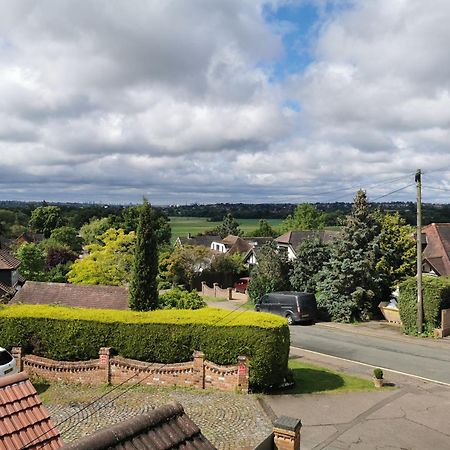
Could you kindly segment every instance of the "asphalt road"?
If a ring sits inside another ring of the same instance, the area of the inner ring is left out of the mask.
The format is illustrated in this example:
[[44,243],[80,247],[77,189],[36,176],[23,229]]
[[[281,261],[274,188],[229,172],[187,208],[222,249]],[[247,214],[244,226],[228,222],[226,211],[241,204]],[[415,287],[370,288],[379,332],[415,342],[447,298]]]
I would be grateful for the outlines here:
[[424,345],[363,335],[315,325],[309,326],[296,325],[290,327],[291,333],[291,345],[297,347],[350,360],[364,363],[379,367],[390,369],[450,384],[450,346]]

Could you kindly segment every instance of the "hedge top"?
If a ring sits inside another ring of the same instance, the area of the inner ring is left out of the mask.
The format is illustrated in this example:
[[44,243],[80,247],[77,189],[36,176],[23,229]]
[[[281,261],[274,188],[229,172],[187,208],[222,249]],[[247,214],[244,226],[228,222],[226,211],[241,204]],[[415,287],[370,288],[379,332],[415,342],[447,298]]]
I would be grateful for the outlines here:
[[286,325],[286,320],[280,317],[266,313],[237,310],[233,312],[214,308],[204,308],[197,310],[159,310],[148,312],[140,312],[99,309],[72,308],[53,305],[18,305],[0,305],[0,318],[33,318],[63,320],[74,320],[91,321],[107,323],[126,323],[135,324],[139,323],[166,324],[202,324],[210,326],[245,326],[269,329],[278,328]]

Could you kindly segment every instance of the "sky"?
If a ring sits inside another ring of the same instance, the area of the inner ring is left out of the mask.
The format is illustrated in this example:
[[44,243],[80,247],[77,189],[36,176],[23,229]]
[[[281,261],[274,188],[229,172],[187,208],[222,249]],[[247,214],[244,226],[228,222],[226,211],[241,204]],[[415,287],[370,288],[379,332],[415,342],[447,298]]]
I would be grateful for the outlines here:
[[254,203],[351,201],[357,189],[365,188],[371,201],[415,201],[414,172],[420,168],[423,172],[423,201],[449,203],[450,187],[450,2],[446,0],[231,0],[39,0],[0,0],[0,199],[122,203],[139,202],[144,195],[154,204],[237,202]]

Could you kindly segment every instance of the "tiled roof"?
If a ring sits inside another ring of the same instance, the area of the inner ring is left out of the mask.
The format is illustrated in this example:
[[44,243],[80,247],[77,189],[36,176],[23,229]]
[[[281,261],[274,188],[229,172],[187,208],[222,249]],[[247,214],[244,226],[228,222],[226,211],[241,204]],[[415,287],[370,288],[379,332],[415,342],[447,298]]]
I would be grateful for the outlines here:
[[36,233],[29,231],[27,231],[18,237],[17,237],[15,241],[16,245],[24,242],[33,243],[38,243],[44,240],[45,238],[44,234]]
[[276,238],[275,241],[280,244],[291,245],[295,252],[297,248],[304,240],[315,237],[319,238],[322,242],[326,243],[330,242],[334,240],[339,236],[340,232],[331,230],[307,230],[303,231],[290,231]]
[[184,237],[180,236],[177,240],[182,245],[202,246],[210,248],[212,242],[221,240],[220,236],[206,235],[202,235],[198,236],[194,236]]
[[20,266],[20,261],[5,250],[4,249],[0,249],[0,269],[4,270],[7,269],[15,269]]
[[142,450],[158,449],[163,450],[175,449],[196,450],[212,450],[216,448],[204,437],[199,428],[186,414],[181,404],[174,402],[158,408],[146,414],[142,414],[81,439],[65,446],[64,450],[95,450],[112,449],[125,450],[129,449]]
[[64,444],[59,436],[59,431],[55,428],[49,416],[47,409],[43,405],[34,387],[28,379],[28,378],[23,372],[21,373],[0,378],[0,449],[10,450],[23,449],[35,450],[39,449],[44,450],[60,449]]
[[9,286],[5,284],[0,281],[0,295],[2,295],[5,293],[10,294],[14,294],[16,291],[17,290],[13,287]]
[[428,261],[437,271],[439,275],[444,276],[450,275],[450,223],[433,223],[422,228],[422,235],[426,234],[426,240],[427,244],[423,253],[423,259]]
[[112,309],[124,310],[128,309],[128,291],[126,287],[93,285],[81,285],[58,283],[42,282],[26,281],[24,285],[13,298],[10,303],[41,304],[56,304],[65,306],[89,308]]

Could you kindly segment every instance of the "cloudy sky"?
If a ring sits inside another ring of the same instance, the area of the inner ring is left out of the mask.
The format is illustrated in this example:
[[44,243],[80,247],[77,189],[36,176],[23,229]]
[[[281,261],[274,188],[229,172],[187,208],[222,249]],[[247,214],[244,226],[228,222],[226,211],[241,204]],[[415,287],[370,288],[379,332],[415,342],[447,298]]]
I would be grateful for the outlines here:
[[444,0],[169,0],[0,0],[0,199],[136,202],[146,195],[152,203],[266,202],[349,201],[358,187],[366,188],[371,200],[415,200],[414,173],[417,168],[423,169],[424,201],[448,201],[450,197],[450,1]]

